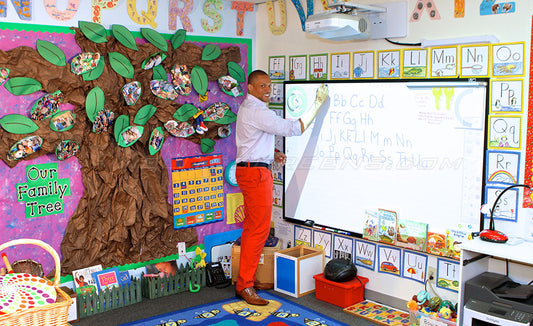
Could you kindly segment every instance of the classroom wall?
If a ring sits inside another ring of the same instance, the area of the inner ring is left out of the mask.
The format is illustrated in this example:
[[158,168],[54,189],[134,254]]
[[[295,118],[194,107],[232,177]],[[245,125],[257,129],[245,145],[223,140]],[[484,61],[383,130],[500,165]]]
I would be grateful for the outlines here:
[[[523,107],[522,120],[519,181],[524,183],[524,175],[527,123],[527,105],[528,101],[531,28],[531,16],[533,12],[533,2],[526,0],[512,1],[517,5],[514,13],[487,15],[480,15],[480,5],[488,1],[465,1],[464,18],[454,18],[454,1],[433,1],[441,19],[431,19],[426,11],[422,12],[419,21],[407,22],[407,37],[392,40],[404,43],[417,43],[424,39],[431,40],[483,35],[494,35],[501,43],[512,42],[525,42],[524,70],[525,76],[518,78],[524,81]],[[361,51],[369,50],[373,51],[394,49],[413,48],[391,44],[384,40],[352,41],[336,42],[322,39],[314,35],[303,32],[300,18],[295,7],[291,1],[279,0],[274,3],[275,28],[283,27],[284,22],[279,19],[282,15],[279,4],[286,6],[286,31],[272,33],[269,17],[272,12],[265,4],[258,5],[257,16],[257,48],[256,55],[257,69],[269,70],[269,56],[285,56],[286,72],[288,77],[288,56]],[[360,268],[360,275],[370,278],[367,288],[378,298],[384,294],[407,301],[411,296],[424,288],[423,284],[366,269]],[[518,221],[496,221],[497,228],[512,236],[518,237],[527,236],[531,226],[531,209],[522,207],[522,201],[519,195]],[[277,233],[284,241],[294,243],[300,229],[294,230],[293,225],[283,222],[281,208],[276,207],[273,214]],[[456,292],[438,288],[438,293],[444,297],[456,301]],[[409,0],[407,7],[408,17],[414,11],[417,0]],[[429,255],[427,265],[436,268],[438,257]],[[388,1],[374,1],[362,0],[355,3],[379,5]],[[324,11],[322,2],[314,1],[314,12]],[[301,5],[303,12],[307,12],[306,1],[298,1]],[[391,298],[390,303],[402,302]],[[479,225],[473,225],[474,231],[478,229]],[[310,243],[312,238],[310,231]]]

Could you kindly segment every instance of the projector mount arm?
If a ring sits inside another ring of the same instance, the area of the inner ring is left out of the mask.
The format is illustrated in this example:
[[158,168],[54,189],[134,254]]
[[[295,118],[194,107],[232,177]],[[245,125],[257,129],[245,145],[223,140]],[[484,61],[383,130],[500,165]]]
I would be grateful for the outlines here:
[[386,8],[371,5],[351,3],[352,2],[337,2],[332,4],[328,5],[328,8],[333,8],[335,12],[340,13],[348,14],[357,15],[357,13],[383,13],[387,11]]

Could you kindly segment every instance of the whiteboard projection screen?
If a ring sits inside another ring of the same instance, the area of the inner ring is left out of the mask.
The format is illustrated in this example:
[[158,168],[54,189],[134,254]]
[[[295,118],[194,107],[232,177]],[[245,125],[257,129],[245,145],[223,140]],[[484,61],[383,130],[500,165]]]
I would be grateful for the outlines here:
[[287,119],[297,119],[314,104],[317,87],[324,83],[329,87],[329,98],[324,104],[315,121],[302,136],[285,138],[285,152],[287,156],[284,184],[284,218],[300,224],[309,219],[319,226],[362,234],[365,210],[387,209],[397,212],[399,218],[428,223],[430,231],[443,231],[461,224],[471,224],[476,228],[480,221],[480,207],[483,201],[484,174],[484,155],[486,143],[488,80],[446,79],[430,80],[396,80],[301,82],[285,81],[284,86],[284,114]]

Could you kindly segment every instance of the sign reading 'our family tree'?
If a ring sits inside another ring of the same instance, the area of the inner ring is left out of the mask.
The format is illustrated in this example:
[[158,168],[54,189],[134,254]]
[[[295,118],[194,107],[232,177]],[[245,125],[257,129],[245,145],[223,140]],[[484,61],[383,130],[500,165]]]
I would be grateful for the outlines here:
[[17,197],[17,201],[21,202],[25,202],[25,212],[26,218],[30,218],[50,215],[63,213],[64,209],[63,196],[70,196],[70,179],[60,179],[58,173],[58,163],[47,163],[49,164],[29,165],[26,168],[26,173],[27,183],[19,183],[16,185]]

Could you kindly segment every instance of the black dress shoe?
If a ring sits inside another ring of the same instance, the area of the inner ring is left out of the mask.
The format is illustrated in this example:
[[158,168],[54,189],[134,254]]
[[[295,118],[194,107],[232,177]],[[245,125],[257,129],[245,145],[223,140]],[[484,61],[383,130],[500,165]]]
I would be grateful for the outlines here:
[[251,305],[256,305],[261,306],[268,305],[270,301],[266,300],[265,300],[258,296],[254,288],[253,287],[249,287],[244,289],[240,291],[236,291],[235,294],[238,298],[241,298]]

